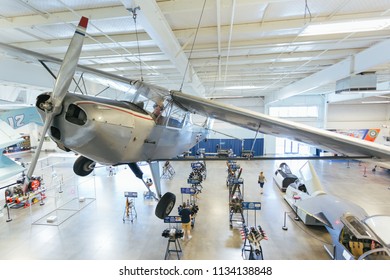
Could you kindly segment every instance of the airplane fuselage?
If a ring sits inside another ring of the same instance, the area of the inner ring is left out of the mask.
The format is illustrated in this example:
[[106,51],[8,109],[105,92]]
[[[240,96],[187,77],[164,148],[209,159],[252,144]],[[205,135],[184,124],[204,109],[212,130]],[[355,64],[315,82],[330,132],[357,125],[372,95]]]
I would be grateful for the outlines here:
[[[55,116],[49,131],[51,137],[61,149],[76,152],[96,162],[107,165],[125,164],[132,162],[172,158],[186,151],[197,143],[205,134],[203,128],[193,126],[189,119],[177,120],[172,119],[166,120],[163,124],[159,124],[153,114],[132,103],[128,102],[68,93],[64,100],[61,113]],[[45,118],[45,113],[40,107],[40,103],[51,97],[47,93],[37,97],[37,106],[43,119]]]

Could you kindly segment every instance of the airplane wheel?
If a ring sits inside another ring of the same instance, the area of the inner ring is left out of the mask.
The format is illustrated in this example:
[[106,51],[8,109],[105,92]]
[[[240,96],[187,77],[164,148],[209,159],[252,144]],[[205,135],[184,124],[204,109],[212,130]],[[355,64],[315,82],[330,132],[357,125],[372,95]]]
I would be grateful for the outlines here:
[[80,176],[86,176],[90,174],[93,170],[95,166],[95,162],[85,157],[81,156],[74,162],[73,169],[74,173]]
[[155,210],[155,214],[158,218],[163,219],[168,216],[174,207],[176,199],[176,196],[172,193],[168,192],[164,194],[159,201]]

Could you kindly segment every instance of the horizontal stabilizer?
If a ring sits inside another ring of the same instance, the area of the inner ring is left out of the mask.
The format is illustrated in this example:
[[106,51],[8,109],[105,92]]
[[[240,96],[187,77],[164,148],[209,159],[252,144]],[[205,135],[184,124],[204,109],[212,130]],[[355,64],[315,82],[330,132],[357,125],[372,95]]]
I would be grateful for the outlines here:
[[25,170],[25,168],[19,164],[8,158],[7,156],[3,155],[0,158],[0,181],[5,180],[11,177],[20,173]]

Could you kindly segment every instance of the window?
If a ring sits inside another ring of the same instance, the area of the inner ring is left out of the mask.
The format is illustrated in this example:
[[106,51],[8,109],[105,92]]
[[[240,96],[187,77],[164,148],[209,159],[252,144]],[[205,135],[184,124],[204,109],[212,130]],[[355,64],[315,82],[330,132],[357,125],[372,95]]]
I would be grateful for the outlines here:
[[282,107],[270,107],[269,110],[269,115],[277,117],[294,118],[307,118],[305,117],[317,118],[318,116],[318,107],[316,106],[286,106]]

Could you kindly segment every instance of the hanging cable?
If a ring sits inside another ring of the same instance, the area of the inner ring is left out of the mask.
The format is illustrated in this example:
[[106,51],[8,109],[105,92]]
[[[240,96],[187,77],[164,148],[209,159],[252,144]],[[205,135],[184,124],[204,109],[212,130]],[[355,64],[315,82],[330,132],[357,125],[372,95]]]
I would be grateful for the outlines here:
[[309,7],[308,4],[308,0],[305,0],[305,8],[304,17],[305,23],[306,25],[306,19],[308,13],[309,16],[309,22],[311,22],[312,18],[311,12]]
[[201,13],[198,23],[196,31],[193,42],[190,53],[188,59],[187,63],[183,77],[182,84],[181,82],[180,90],[178,91],[182,91],[182,89],[184,82],[185,78],[189,65],[193,50],[197,36],[200,26],[200,25],[204,11],[206,2],[208,0],[205,0],[203,4],[202,12]]
[[141,9],[140,8],[138,5],[137,7],[128,9],[131,13],[132,13],[135,26],[135,32],[137,44],[138,57],[139,63],[140,73],[141,77],[141,81],[143,81],[143,78],[142,63],[140,49],[139,42],[137,26],[137,15],[136,11]]

